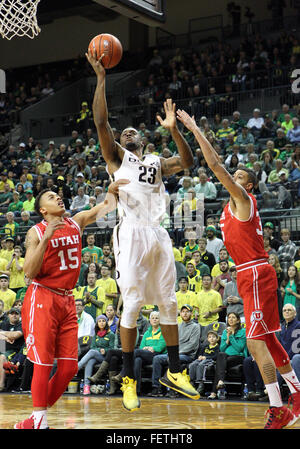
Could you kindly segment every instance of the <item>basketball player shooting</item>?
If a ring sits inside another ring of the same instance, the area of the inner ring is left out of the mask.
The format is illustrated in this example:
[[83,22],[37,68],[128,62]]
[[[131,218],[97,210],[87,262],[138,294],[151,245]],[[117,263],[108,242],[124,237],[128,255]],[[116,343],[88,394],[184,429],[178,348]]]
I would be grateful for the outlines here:
[[115,180],[125,176],[131,183],[120,188],[118,204],[123,213],[119,225],[115,226],[113,238],[117,272],[119,276],[117,280],[123,298],[123,310],[120,328],[120,332],[123,355],[123,371],[124,375],[122,385],[124,408],[130,411],[137,410],[141,406],[136,391],[136,381],[134,377],[134,350],[136,339],[136,326],[138,315],[142,306],[148,304],[156,304],[159,308],[162,333],[166,341],[169,359],[169,368],[165,376],[159,381],[164,385],[194,399],[199,399],[199,394],[190,383],[185,371],[181,373],[178,344],[177,307],[175,291],[176,272],[171,242],[167,231],[159,225],[166,208],[165,199],[165,189],[161,176],[169,176],[193,165],[193,156],[190,148],[177,127],[175,110],[175,106],[170,99],[164,104],[165,118],[157,117],[161,125],[169,130],[177,147],[179,155],[166,159],[153,155],[143,155],[143,146],[141,136],[137,130],[131,127],[124,129],[120,138],[120,144],[115,141],[113,133],[109,124],[105,90],[105,70],[101,63],[101,57],[98,61],[89,49],[87,57],[97,76],[97,83],[93,103],[93,113],[102,152],[109,173]]
[[[47,415],[47,409],[53,405],[65,391],[69,382],[78,371],[78,326],[73,291],[79,276],[81,263],[81,238],[84,228],[88,225],[96,222],[97,217],[102,217],[116,208],[116,197],[119,188],[130,181],[120,179],[110,185],[104,201],[90,210],[77,213],[73,218],[63,218],[65,211],[64,203],[58,194],[50,190],[43,190],[37,197],[35,203],[35,211],[42,216],[43,220],[28,231],[25,244],[26,252],[23,270],[26,276],[33,280],[26,293],[22,309],[22,326],[27,348],[27,358],[34,363],[34,368],[31,386],[33,409],[32,415],[27,419],[16,424],[15,429],[43,429],[48,428]],[[53,377],[49,379],[55,357],[57,361],[57,370]]]
[[[280,331],[280,326],[277,302],[277,277],[274,269],[268,262],[268,255],[264,249],[262,228],[255,197],[250,193],[256,183],[256,177],[253,171],[245,167],[238,169],[232,177],[223,166],[217,153],[202,133],[196,124],[195,119],[182,110],[177,110],[177,117],[194,135],[199,144],[207,164],[230,194],[230,201],[225,207],[221,216],[220,223],[224,243],[236,265],[238,275],[237,280],[238,291],[243,299],[246,324],[247,345],[258,366],[268,393],[270,404],[268,412],[269,418],[264,428],[271,429],[280,428],[293,425],[300,416],[300,384],[290,363],[288,355],[276,337],[275,332]],[[290,389],[293,405],[292,411],[283,405],[276,376],[276,367]]]

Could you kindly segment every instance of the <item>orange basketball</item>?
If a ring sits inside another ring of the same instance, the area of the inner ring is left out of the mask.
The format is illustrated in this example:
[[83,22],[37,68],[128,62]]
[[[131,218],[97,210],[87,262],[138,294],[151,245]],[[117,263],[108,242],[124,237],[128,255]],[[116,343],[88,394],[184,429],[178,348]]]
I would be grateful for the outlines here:
[[106,69],[115,67],[120,61],[122,57],[123,51],[122,45],[119,40],[119,39],[114,36],[110,34],[99,34],[92,39],[90,43],[88,48],[91,50],[92,54],[96,54],[96,58],[99,59],[103,53],[104,56],[101,62]]

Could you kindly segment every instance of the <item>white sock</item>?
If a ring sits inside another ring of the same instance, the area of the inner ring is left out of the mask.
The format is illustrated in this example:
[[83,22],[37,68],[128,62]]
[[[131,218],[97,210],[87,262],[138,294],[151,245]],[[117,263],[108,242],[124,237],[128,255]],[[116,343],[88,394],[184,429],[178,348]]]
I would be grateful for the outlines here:
[[270,405],[270,407],[279,407],[283,406],[280,390],[278,383],[279,382],[275,382],[270,384],[265,385],[268,394]]
[[292,394],[298,392],[300,392],[300,383],[293,369],[289,372],[284,374],[281,374],[281,375],[286,382],[287,386],[288,386],[290,391]]
[[32,417],[34,421],[34,428],[37,429],[44,429],[48,427],[47,416],[47,409],[43,410],[37,411],[33,411]]

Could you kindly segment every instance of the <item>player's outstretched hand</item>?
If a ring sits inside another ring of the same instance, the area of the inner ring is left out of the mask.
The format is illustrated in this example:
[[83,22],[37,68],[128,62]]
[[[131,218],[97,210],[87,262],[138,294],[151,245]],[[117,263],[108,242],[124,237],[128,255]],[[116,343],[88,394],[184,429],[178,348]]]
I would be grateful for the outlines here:
[[157,119],[162,126],[170,130],[171,129],[176,127],[176,116],[175,112],[176,104],[172,102],[172,99],[167,99],[164,103],[164,109],[166,116],[164,120],[160,115],[157,115]]
[[114,194],[114,195],[118,195],[119,191],[119,187],[121,187],[130,183],[131,182],[127,179],[121,179],[111,183],[108,188],[108,192]]
[[108,212],[110,212],[116,209],[117,205],[117,199],[119,192],[119,188],[126,185],[130,183],[130,181],[126,179],[121,179],[111,183],[108,188],[108,191],[105,198],[104,203],[106,206],[108,210]]
[[45,238],[50,240],[56,230],[61,229],[65,226],[65,223],[63,219],[61,217],[60,219],[56,219],[48,223],[46,230],[44,234]]
[[90,63],[94,70],[97,76],[101,78],[104,78],[106,73],[104,68],[101,62],[103,57],[104,57],[104,54],[102,54],[98,61],[94,53],[92,52],[89,48],[88,53],[85,54],[88,61]]
[[178,120],[182,122],[186,128],[190,130],[191,131],[197,127],[196,122],[193,115],[192,118],[188,113],[183,110],[178,109],[177,112],[176,110]]

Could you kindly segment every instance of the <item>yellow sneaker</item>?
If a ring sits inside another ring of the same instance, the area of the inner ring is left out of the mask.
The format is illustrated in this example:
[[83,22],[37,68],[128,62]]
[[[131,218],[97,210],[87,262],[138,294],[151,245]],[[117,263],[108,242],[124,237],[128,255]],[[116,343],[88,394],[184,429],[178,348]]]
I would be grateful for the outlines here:
[[182,373],[170,373],[169,368],[164,377],[160,378],[159,381],[161,384],[178,392],[192,399],[197,400],[200,398],[200,395],[194,387],[190,383],[190,379],[185,369]]
[[121,390],[123,393],[123,402],[122,402],[125,409],[129,411],[134,411],[140,408],[140,402],[137,396],[136,390],[136,386],[137,382],[133,379],[127,376],[122,379],[122,383]]

